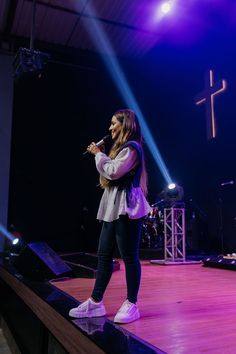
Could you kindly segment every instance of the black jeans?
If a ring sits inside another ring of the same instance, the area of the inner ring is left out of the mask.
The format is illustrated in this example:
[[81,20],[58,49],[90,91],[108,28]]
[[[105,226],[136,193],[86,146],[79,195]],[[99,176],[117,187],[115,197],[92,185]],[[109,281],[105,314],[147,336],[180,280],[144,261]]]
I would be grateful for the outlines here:
[[140,284],[141,274],[141,267],[139,257],[139,245],[143,220],[143,218],[139,219],[129,219],[128,216],[120,216],[119,219],[112,222],[103,222],[98,249],[98,267],[95,285],[91,296],[96,301],[101,301],[112,274],[113,268],[113,254],[116,242],[118,247],[118,248],[125,265],[127,290],[127,298],[131,303],[136,303]]

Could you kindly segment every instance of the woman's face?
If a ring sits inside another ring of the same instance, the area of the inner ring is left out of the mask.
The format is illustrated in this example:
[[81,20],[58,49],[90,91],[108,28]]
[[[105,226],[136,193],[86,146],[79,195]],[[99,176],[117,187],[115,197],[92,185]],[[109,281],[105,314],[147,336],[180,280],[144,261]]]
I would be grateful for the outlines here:
[[110,124],[109,130],[111,133],[112,138],[113,140],[117,139],[119,135],[122,128],[122,124],[119,122],[115,116],[113,116],[111,122],[111,126]]

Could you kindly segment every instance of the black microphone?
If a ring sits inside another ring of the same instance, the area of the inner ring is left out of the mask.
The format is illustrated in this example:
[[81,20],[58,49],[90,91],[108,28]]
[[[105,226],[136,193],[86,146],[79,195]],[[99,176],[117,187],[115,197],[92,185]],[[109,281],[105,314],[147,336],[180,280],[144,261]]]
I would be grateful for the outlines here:
[[231,181],[223,182],[222,181],[221,186],[232,185],[234,184],[234,182],[232,179]]
[[[111,139],[111,136],[109,135],[105,135],[107,136],[104,136],[101,140],[94,144],[98,147],[101,146],[107,142]],[[89,152],[87,151],[86,151],[82,154],[85,155]]]

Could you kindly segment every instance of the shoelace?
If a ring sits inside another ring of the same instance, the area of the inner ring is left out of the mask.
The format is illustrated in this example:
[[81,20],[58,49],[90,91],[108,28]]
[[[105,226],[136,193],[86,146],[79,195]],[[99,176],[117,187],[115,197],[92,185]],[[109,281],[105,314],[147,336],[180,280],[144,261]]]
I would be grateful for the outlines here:
[[88,307],[88,301],[86,301],[79,306],[81,310],[82,309],[87,309]]
[[132,306],[133,304],[129,302],[125,302],[122,306],[121,310],[123,311],[124,310],[129,310]]

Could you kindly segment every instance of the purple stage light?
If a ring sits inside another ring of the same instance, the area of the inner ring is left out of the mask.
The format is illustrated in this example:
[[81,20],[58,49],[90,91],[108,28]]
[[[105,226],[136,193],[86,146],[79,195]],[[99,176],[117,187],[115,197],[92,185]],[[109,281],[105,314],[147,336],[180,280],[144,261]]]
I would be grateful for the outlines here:
[[163,2],[158,4],[153,12],[154,16],[152,16],[153,25],[155,23],[158,23],[164,19],[164,17],[170,14],[170,12],[172,12],[176,0],[166,0],[168,1],[163,1]]
[[172,4],[169,0],[168,2],[164,2],[161,6],[160,9],[162,14],[164,15],[170,12],[172,7]]

